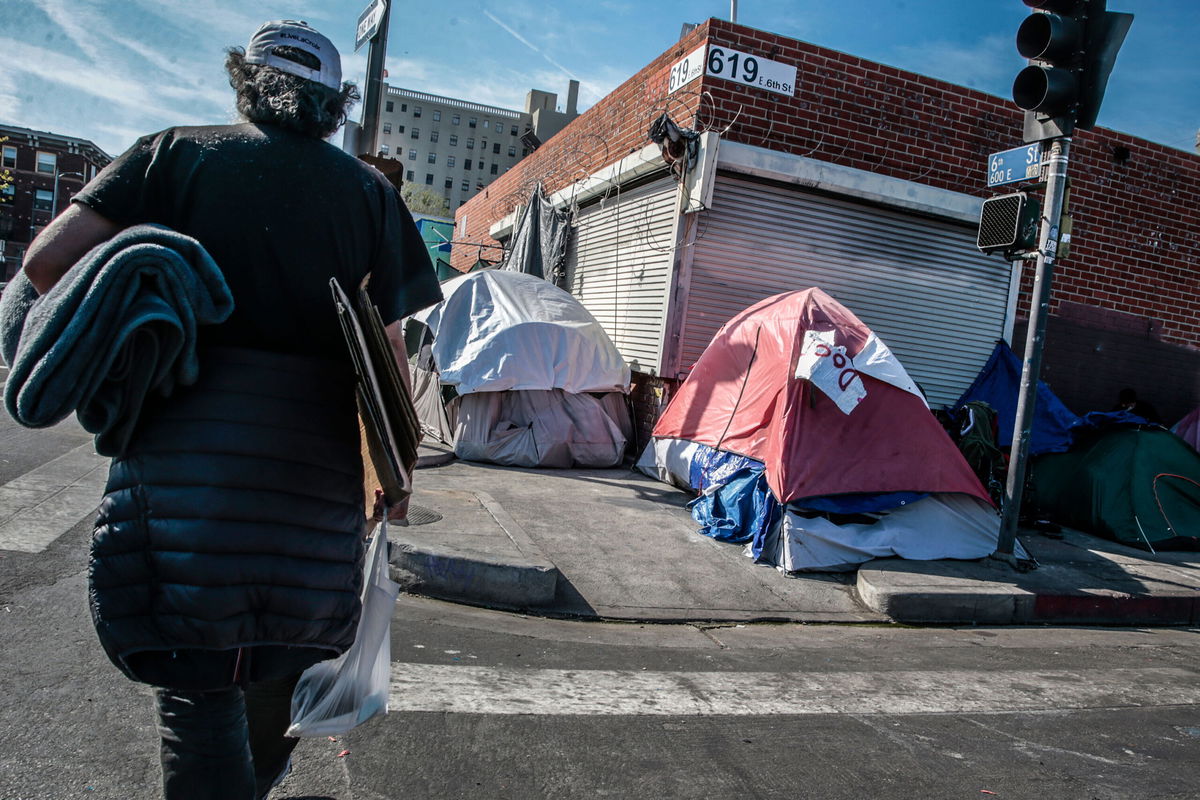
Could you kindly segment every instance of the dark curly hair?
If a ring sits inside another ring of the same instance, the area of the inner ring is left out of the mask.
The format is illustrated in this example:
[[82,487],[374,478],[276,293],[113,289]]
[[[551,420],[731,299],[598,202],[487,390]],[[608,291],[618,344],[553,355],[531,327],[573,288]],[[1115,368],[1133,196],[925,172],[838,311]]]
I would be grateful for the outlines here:
[[[362,98],[353,83],[344,82],[340,90],[335,90],[316,82],[287,73],[269,66],[245,63],[245,50],[239,47],[228,49],[225,65],[231,87],[235,90],[237,111],[249,122],[274,124],[296,132],[323,139],[331,135],[344,123],[353,104]],[[302,51],[297,51],[300,56],[308,56]]]

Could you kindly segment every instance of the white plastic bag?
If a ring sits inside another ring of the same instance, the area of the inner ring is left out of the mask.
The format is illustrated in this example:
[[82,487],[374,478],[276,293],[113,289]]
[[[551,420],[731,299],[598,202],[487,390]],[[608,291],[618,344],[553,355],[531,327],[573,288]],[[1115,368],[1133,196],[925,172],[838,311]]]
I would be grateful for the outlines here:
[[390,579],[388,572],[387,523],[385,518],[378,526],[368,548],[364,566],[365,577],[362,610],[356,638],[352,646],[338,658],[317,663],[302,674],[293,693],[291,709],[291,724],[285,735],[295,737],[317,737],[345,733],[376,715],[387,712],[390,677],[390,624],[400,586]]

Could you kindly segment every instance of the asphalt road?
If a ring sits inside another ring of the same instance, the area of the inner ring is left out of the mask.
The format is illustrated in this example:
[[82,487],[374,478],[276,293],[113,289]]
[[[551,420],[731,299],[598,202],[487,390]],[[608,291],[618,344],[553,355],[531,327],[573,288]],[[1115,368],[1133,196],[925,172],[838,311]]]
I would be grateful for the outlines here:
[[[1011,628],[932,629],[784,624],[733,626],[613,624],[540,619],[402,596],[393,621],[392,712],[342,737],[301,742],[293,774],[272,798],[357,800],[441,798],[1103,798],[1194,798],[1200,795],[1200,638],[1194,630]],[[44,524],[24,539],[12,532],[0,560],[0,800],[83,797],[134,800],[158,797],[157,743],[148,689],[127,682],[108,664],[96,642],[85,605],[89,511],[51,537]],[[66,496],[95,478],[77,450],[89,440],[72,422],[38,434],[21,430],[0,420],[0,526]]]

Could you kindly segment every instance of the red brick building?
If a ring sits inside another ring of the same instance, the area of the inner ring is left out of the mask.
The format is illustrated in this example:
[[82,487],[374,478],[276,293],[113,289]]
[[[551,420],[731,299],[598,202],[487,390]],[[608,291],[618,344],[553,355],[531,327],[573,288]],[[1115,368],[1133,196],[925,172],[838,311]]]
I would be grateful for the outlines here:
[[7,281],[20,268],[25,251],[35,235],[59,212],[66,207],[73,195],[112,159],[89,140],[13,126],[0,124],[0,172],[7,171],[13,180],[0,188],[0,280]]
[[[752,302],[779,292],[819,284],[871,325],[899,356],[936,405],[953,400],[980,367],[998,336],[1022,350],[1034,265],[980,254],[974,245],[979,206],[987,196],[986,156],[1022,144],[1022,117],[1011,101],[774,34],[711,19],[690,33],[457,211],[456,242],[492,244],[509,235],[514,213],[538,181],[562,203],[577,207],[577,228],[563,282],[605,326],[635,370],[644,427],[723,321]],[[1057,264],[1042,376],[1077,413],[1110,408],[1120,387],[1133,386],[1172,423],[1200,401],[1200,157],[1103,128],[1076,133],[1071,155],[1073,250]],[[672,88],[672,70],[705,45],[796,70],[794,93],[771,91],[705,73]],[[686,173],[670,169],[646,135],[652,121],[665,111],[681,126],[705,132],[699,163]],[[464,272],[476,262],[477,247],[455,246],[453,265]]]

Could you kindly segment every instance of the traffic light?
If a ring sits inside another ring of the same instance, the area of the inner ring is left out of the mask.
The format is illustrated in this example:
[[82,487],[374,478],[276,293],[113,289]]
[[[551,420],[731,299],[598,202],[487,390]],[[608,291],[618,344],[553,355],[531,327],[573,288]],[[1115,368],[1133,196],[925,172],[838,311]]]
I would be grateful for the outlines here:
[[1035,11],[1021,23],[1016,40],[1018,52],[1031,61],[1016,77],[1013,87],[1014,102],[1025,111],[1025,142],[1031,142],[1071,134],[1075,128],[1089,129],[1094,126],[1113,65],[1133,19],[1133,14],[1106,11],[1106,0],[1022,0]]

